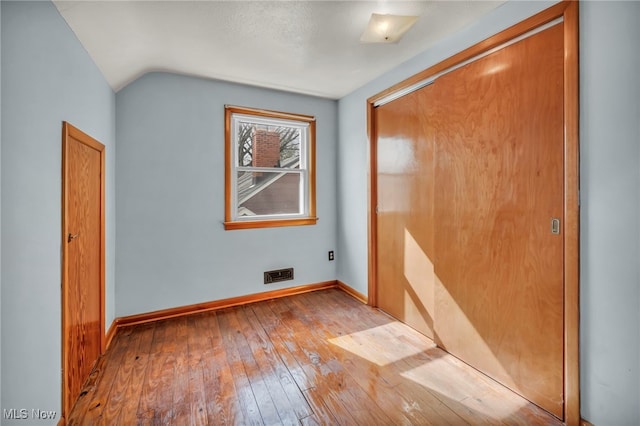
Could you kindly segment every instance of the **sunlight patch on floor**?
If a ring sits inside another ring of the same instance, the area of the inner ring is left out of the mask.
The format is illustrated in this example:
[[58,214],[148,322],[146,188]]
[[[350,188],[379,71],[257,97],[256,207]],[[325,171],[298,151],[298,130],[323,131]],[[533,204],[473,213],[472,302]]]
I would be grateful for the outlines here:
[[395,363],[405,358],[413,356],[425,351],[430,346],[425,342],[424,348],[418,345],[408,345],[392,337],[399,327],[396,326],[407,327],[401,323],[396,321],[376,327],[331,339],[329,339],[329,342],[366,360],[379,366],[383,366]]
[[[403,378],[411,380],[427,389],[434,391],[453,401],[460,403],[473,412],[477,412],[492,419],[501,420],[508,418],[528,404],[528,401],[506,389],[496,390],[495,386],[482,385],[483,381],[488,379],[482,377],[478,378],[483,374],[467,366],[462,367],[460,362],[454,359],[450,354],[445,357],[435,359],[400,374]],[[460,379],[461,373],[460,368],[469,368],[468,380]],[[450,379],[454,374],[459,378],[454,381]]]

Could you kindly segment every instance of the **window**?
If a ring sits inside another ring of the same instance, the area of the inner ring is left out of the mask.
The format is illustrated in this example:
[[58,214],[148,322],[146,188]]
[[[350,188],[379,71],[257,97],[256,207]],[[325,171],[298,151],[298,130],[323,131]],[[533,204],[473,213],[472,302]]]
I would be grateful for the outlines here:
[[316,224],[317,219],[315,209],[315,117],[309,116],[230,106],[225,106],[226,175],[225,188],[225,230],[238,229]]

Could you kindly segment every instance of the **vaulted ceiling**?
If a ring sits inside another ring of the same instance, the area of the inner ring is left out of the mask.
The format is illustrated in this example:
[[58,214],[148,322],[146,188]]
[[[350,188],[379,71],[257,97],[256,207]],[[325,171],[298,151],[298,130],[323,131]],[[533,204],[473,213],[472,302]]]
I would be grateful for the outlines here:
[[[147,72],[165,71],[247,84],[337,99],[349,93],[471,23],[505,1],[64,1],[54,0],[55,5],[116,92]],[[394,44],[362,44],[359,39],[372,13],[410,15],[419,15],[417,22],[399,42]]]

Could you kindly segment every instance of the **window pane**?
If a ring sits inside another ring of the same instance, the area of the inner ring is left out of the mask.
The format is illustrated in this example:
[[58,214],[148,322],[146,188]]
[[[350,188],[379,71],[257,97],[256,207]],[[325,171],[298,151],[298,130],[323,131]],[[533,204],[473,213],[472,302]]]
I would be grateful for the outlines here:
[[238,166],[245,167],[294,168],[299,168],[300,158],[301,129],[297,127],[279,126],[268,126],[240,120],[238,128],[237,142],[238,156]]
[[238,217],[267,215],[290,214],[303,214],[300,210],[300,196],[301,174],[294,172],[238,172]]

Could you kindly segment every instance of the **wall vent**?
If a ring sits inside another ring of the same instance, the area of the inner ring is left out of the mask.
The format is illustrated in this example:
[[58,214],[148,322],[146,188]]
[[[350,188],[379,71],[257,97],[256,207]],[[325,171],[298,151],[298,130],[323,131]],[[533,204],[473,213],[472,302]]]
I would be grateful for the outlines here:
[[294,268],[287,268],[283,269],[268,271],[264,272],[264,284],[269,284],[282,281],[290,280],[294,280]]

